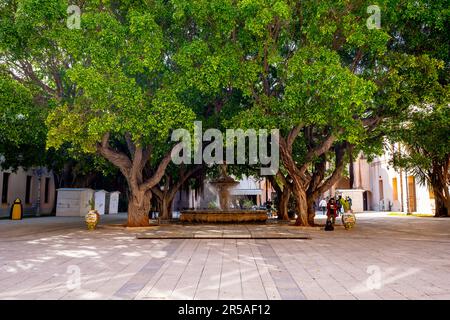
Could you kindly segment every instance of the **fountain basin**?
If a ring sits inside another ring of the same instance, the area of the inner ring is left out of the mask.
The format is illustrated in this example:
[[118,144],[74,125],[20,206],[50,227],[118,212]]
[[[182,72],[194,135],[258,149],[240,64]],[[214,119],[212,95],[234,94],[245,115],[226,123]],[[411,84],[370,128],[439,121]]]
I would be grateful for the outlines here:
[[181,222],[198,223],[234,223],[257,222],[265,222],[268,218],[266,210],[245,210],[240,209],[214,210],[202,209],[204,210],[191,210],[181,211],[180,220]]

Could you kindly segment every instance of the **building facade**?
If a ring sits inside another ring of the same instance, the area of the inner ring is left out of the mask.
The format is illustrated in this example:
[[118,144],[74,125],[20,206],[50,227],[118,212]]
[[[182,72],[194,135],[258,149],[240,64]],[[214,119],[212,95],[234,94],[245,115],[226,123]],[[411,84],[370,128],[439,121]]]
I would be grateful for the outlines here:
[[[238,182],[240,183],[230,189],[231,206],[235,208],[239,207],[243,200],[250,200],[254,205],[259,206],[264,205],[269,200],[273,200],[274,192],[272,187],[267,179],[263,178],[258,179],[251,177],[244,177]],[[173,210],[178,211],[184,209],[206,209],[212,204],[218,205],[219,201],[218,194],[214,187],[207,181],[205,181],[202,190],[198,190],[190,189],[186,191],[179,191],[175,197],[173,204]]]
[[433,193],[429,190],[428,186],[420,184],[415,176],[404,170],[395,170],[390,163],[391,153],[387,150],[383,155],[376,158],[371,162],[367,164],[369,173],[368,176],[363,176],[363,179],[370,180],[366,184],[369,184],[368,194],[369,206],[371,210],[380,211],[389,211],[411,213],[430,213],[434,214],[434,198]]
[[10,209],[14,201],[18,198],[21,200],[24,211],[24,215],[33,215],[50,214],[53,210],[55,202],[55,187],[53,175],[46,168],[34,168],[26,169],[20,168],[16,171],[6,170],[0,171],[0,193],[1,197],[0,210],[0,217],[8,217],[10,213]]
[[[394,146],[391,145],[386,148],[384,153],[370,161],[361,153],[358,158],[353,164],[354,178],[353,189],[362,190],[363,194],[363,210],[376,211],[385,211],[409,213],[419,213],[434,214],[435,206],[433,194],[427,186],[419,183],[417,178],[404,170],[398,169],[394,169],[390,162]],[[348,178],[343,178],[324,195],[325,197],[335,194],[338,189],[347,189],[342,186],[348,185]]]

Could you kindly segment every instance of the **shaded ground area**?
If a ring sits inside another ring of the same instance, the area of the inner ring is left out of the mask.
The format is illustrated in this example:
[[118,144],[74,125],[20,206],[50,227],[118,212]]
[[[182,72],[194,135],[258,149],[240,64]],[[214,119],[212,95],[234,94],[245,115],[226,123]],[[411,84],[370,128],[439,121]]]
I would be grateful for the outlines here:
[[[340,225],[331,233],[317,228],[307,229],[284,225],[247,225],[234,228],[225,225],[213,226],[162,226],[136,230],[113,227],[126,219],[125,215],[103,216],[100,229],[90,232],[86,230],[82,218],[65,218],[59,217],[26,219],[22,221],[0,220],[0,299],[270,299],[450,299],[450,219],[403,217],[388,216],[382,213],[367,213],[357,215],[357,226],[348,232]],[[249,233],[272,234],[295,233],[312,239],[136,239],[140,236],[175,232],[179,231],[195,233],[245,234]],[[323,218],[319,216],[318,223],[324,223]]]

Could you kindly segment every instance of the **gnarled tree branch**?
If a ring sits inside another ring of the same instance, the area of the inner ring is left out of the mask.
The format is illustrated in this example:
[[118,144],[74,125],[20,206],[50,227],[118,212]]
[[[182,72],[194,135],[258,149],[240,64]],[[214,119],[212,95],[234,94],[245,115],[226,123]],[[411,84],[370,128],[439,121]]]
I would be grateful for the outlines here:
[[158,167],[153,175],[143,183],[140,187],[141,190],[149,190],[155,186],[160,181],[164,174],[166,169],[170,162],[172,153],[176,153],[179,152],[182,148],[183,144],[180,142],[173,147],[164,157],[161,161]]

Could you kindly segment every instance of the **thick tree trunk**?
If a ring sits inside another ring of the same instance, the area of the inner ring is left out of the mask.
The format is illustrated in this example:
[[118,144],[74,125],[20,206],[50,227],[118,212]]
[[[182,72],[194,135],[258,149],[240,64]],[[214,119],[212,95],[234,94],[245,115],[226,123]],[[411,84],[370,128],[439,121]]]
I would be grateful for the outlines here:
[[172,191],[162,191],[158,188],[153,188],[152,191],[156,197],[155,197],[157,204],[159,212],[159,218],[164,220],[171,219],[172,219],[172,207],[173,201],[177,191],[179,190],[179,186],[174,186]]
[[173,217],[173,207],[172,209],[173,202],[173,198],[169,201],[168,206],[169,207],[167,207],[169,219],[172,219]]
[[282,140],[280,140],[280,148],[281,156],[284,165],[290,176],[292,180],[292,194],[296,201],[296,209],[297,217],[295,225],[298,226],[309,226],[308,219],[306,190],[302,183],[300,173],[295,163],[292,158],[291,153],[292,152],[291,147],[287,147],[285,142]]
[[[293,194],[295,198],[297,215],[296,225],[303,226],[310,226],[314,224],[314,213],[308,214],[309,209],[307,191],[314,195],[322,193],[325,189],[330,187],[339,179],[344,167],[344,155],[348,143],[341,143],[333,147],[336,140],[336,133],[330,134],[319,144],[312,146],[308,151],[304,159],[303,164],[299,167],[292,157],[293,149],[292,151],[293,142],[303,127],[304,126],[300,125],[292,129],[286,138],[280,137],[280,155],[284,166],[292,180],[292,184]],[[321,183],[324,178],[325,166],[325,154],[333,149],[336,155],[335,164],[335,169],[329,178]],[[321,164],[315,166],[315,174],[308,173],[308,168],[316,157],[323,157]],[[306,128],[306,135],[310,134],[309,128]],[[337,133],[341,133],[345,130],[340,128]]]
[[449,161],[439,161],[433,160],[432,169],[429,173],[434,194],[435,198],[435,216],[439,217],[444,216],[448,216],[450,208],[450,197],[448,183]]
[[438,217],[448,216],[449,211],[450,207],[450,203],[449,199],[444,199],[446,198],[442,196],[439,191],[439,188],[433,186],[433,188],[435,199],[435,216]]
[[307,202],[308,221],[308,223],[312,226],[316,225],[315,224],[314,217],[315,219],[314,199],[315,198],[310,197],[308,197]]
[[133,192],[130,194],[128,208],[128,227],[142,227],[149,226],[149,212],[151,208],[151,198],[152,196],[151,191],[143,192],[137,191],[139,192]]
[[159,203],[160,201],[160,213],[159,217],[162,219],[171,219],[172,217],[172,205],[173,199],[171,199],[171,197],[167,195],[165,195],[161,198],[163,199],[158,199]]
[[190,169],[186,172],[183,167],[179,173],[179,177],[174,181],[173,177],[169,175],[166,175],[166,179],[165,181],[163,191],[159,186],[154,186],[152,189],[153,194],[156,196],[156,200],[158,204],[160,213],[159,216],[162,219],[172,219],[172,207],[173,201],[177,193],[181,188],[184,183],[197,172],[203,168],[199,165]]
[[159,208],[159,219],[165,220],[169,219],[168,210],[167,205],[163,202],[165,201],[160,201]]
[[288,208],[289,200],[291,193],[290,189],[286,186],[284,186],[283,190],[280,194],[280,196],[278,206],[278,215],[279,219],[284,220],[289,220],[288,212]]
[[285,181],[282,183],[277,180],[275,176],[268,176],[268,178],[275,191],[277,195],[275,204],[278,211],[277,214],[279,220],[289,220],[288,211],[288,206],[291,193],[290,188],[282,174],[278,173],[277,175],[281,181]]
[[154,171],[148,179],[144,180],[144,170],[150,158],[152,151],[151,145],[144,148],[139,144],[135,144],[130,134],[126,132],[125,138],[131,157],[124,153],[113,148],[109,145],[110,133],[105,133],[102,138],[101,142],[97,144],[97,152],[114,165],[118,167],[127,181],[130,191],[128,210],[128,227],[149,226],[149,212],[151,208],[152,188],[158,184],[162,178],[167,167],[171,160],[171,156],[172,152],[179,152],[182,147],[181,142],[174,146],[164,157],[160,162],[155,172]]
[[296,205],[297,217],[295,225],[298,226],[310,226],[308,219],[308,212],[307,199],[306,192],[302,186],[298,183],[294,182],[293,194],[295,198],[296,202]]

